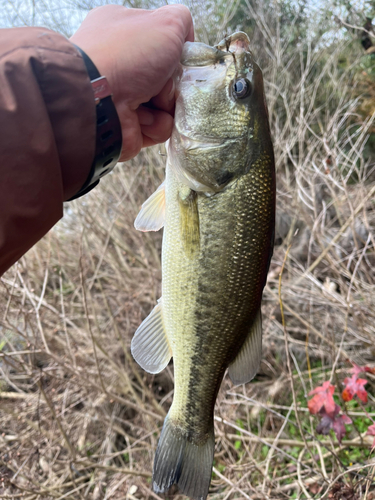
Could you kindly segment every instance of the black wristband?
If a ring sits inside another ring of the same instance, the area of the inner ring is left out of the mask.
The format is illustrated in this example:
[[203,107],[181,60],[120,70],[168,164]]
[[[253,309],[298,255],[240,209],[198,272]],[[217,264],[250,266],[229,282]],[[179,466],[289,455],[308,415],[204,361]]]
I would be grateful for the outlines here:
[[94,64],[84,51],[75,45],[76,48],[80,53],[84,61],[93,88],[96,105],[96,138],[95,157],[88,177],[81,189],[71,198],[67,201],[71,201],[84,195],[93,189],[99,182],[101,178],[112,170],[120,157],[122,144],[122,136],[121,127],[117,112],[112,100],[108,83],[105,77],[101,76]]

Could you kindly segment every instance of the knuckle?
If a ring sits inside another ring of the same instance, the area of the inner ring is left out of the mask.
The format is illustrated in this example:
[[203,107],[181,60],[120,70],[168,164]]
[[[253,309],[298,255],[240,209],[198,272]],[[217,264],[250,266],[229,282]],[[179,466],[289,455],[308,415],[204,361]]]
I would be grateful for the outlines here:
[[129,160],[133,158],[140,152],[142,145],[142,138],[141,134],[134,130],[125,129],[127,130],[123,131],[123,140],[121,156],[121,161],[125,161]]
[[166,26],[170,28],[179,32],[184,32],[186,24],[191,20],[191,15],[189,10],[186,6],[174,4],[175,5],[166,6],[159,9],[163,16],[163,20]]

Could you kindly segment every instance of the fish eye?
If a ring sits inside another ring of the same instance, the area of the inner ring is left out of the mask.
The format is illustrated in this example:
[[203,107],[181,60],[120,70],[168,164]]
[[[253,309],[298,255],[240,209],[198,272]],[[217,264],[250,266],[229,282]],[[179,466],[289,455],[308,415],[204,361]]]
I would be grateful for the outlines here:
[[251,84],[248,80],[244,78],[241,78],[236,81],[235,82],[233,86],[233,96],[239,99],[242,99],[248,96],[251,92],[252,88]]

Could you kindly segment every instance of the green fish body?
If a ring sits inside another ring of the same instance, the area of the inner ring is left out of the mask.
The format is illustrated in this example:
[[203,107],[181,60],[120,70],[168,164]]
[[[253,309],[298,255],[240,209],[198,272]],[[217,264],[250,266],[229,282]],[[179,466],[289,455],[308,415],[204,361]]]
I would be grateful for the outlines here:
[[250,382],[258,370],[261,356],[261,300],[273,247],[275,200],[274,160],[261,72],[249,50],[249,38],[239,31],[215,47],[194,43],[187,43],[181,60],[182,68],[177,81],[178,100],[176,105],[175,126],[170,142],[165,182],[143,206],[134,226],[141,230],[156,230],[164,225],[162,256],[162,298],[137,331],[132,342],[132,354],[144,369],[152,373],[161,372],[173,355],[175,384],[174,399],[163,428],[155,458],[153,478],[155,492],[164,492],[175,482],[188,497],[199,500],[207,497],[211,475],[214,450],[213,412],[218,391],[226,369],[234,384]]

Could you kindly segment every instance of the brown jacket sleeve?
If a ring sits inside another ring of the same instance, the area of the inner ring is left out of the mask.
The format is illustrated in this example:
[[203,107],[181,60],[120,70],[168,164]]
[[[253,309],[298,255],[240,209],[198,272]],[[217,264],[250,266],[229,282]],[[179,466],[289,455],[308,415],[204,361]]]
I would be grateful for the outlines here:
[[75,194],[85,182],[94,156],[96,127],[95,120],[96,114],[93,94],[83,60],[73,45],[63,36],[43,28],[12,28],[0,30],[0,275],[28,250],[34,244],[62,217],[63,202]]

